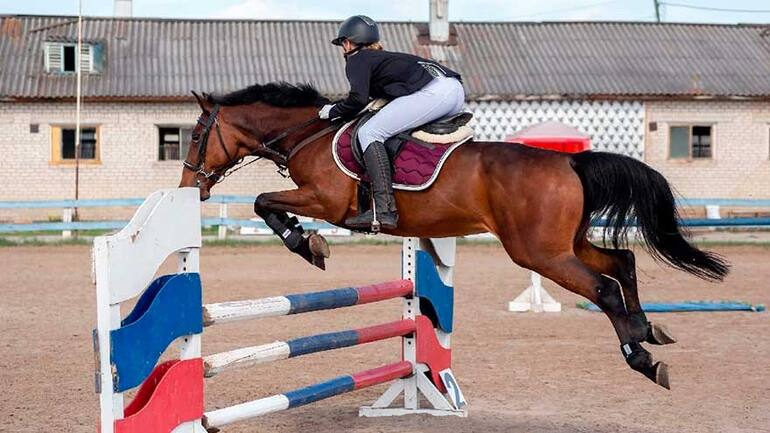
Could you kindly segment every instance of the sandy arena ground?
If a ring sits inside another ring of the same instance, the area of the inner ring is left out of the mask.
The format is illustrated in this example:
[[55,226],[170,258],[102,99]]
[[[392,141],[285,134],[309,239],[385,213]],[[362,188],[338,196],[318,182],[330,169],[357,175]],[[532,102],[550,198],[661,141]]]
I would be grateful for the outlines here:
[[[358,406],[371,403],[386,387],[382,385],[226,428],[225,433],[266,432],[538,432],[561,433],[586,432],[770,432],[770,313],[706,313],[650,314],[652,320],[667,324],[679,340],[678,344],[651,348],[655,356],[671,365],[672,392],[659,387],[626,367],[610,324],[603,315],[574,308],[577,297],[547,282],[548,289],[565,307],[561,314],[517,314],[506,312],[507,303],[527,285],[528,273],[510,263],[499,245],[464,245],[459,248],[456,275],[456,313],[453,369],[471,406],[469,419],[421,416],[370,419],[357,417]],[[99,400],[94,392],[91,329],[95,324],[94,289],[90,281],[90,249],[84,246],[0,248],[0,330],[0,432],[95,432]],[[252,298],[388,280],[399,276],[399,246],[334,245],[327,272],[315,271],[279,246],[205,247],[202,254],[202,273],[206,302]],[[207,408],[218,408],[396,361],[400,354],[397,340],[382,342],[224,373],[207,382]],[[647,255],[639,254],[640,291],[643,300],[738,299],[754,303],[770,303],[770,248],[758,247],[717,247],[735,265],[725,284],[709,284],[653,263]],[[204,354],[304,335],[386,322],[399,318],[399,300],[347,309],[219,326],[205,332]]]

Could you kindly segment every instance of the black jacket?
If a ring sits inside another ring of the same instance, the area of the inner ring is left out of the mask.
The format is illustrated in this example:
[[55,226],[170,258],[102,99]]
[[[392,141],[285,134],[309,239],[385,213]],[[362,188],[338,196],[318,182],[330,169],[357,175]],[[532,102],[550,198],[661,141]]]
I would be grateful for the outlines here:
[[350,84],[350,92],[347,98],[337,103],[330,111],[330,118],[351,118],[361,110],[369,103],[370,99],[383,98],[390,100],[402,96],[411,94],[421,89],[435,77],[422,64],[428,64],[441,70],[448,77],[461,79],[459,74],[438,63],[413,55],[404,53],[363,49],[347,58],[346,74]]

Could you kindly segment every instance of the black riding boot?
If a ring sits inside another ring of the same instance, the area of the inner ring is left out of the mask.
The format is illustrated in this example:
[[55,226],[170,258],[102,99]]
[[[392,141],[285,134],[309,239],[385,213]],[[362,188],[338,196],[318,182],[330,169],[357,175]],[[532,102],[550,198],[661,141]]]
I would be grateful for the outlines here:
[[374,202],[372,209],[346,220],[344,225],[359,229],[370,229],[374,232],[378,232],[381,228],[388,229],[397,228],[398,215],[393,194],[391,167],[383,142],[372,142],[363,154],[366,169],[371,181],[372,191]]

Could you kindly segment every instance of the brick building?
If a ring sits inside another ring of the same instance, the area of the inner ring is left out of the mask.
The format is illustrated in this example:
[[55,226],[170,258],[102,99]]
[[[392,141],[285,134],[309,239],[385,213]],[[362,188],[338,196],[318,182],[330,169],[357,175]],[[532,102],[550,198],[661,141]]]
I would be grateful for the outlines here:
[[[462,73],[477,140],[502,140],[523,127],[546,120],[560,120],[591,135],[595,148],[624,153],[646,161],[669,178],[676,189],[685,197],[734,198],[770,198],[770,27],[751,25],[713,25],[596,22],[522,23],[450,23],[437,16],[429,23],[383,22],[382,35],[386,48],[434,58]],[[332,99],[346,94],[343,57],[329,42],[339,23],[323,21],[181,20],[125,18],[85,18],[83,50],[76,52],[77,19],[64,16],[0,16],[0,151],[3,155],[0,200],[22,200],[72,198],[74,189],[75,68],[79,64],[83,72],[82,151],[79,192],[82,198],[142,197],[159,188],[177,185],[189,131],[200,113],[189,90],[220,92],[268,81],[311,82]],[[241,171],[216,188],[215,193],[251,195],[290,186],[268,162]]]

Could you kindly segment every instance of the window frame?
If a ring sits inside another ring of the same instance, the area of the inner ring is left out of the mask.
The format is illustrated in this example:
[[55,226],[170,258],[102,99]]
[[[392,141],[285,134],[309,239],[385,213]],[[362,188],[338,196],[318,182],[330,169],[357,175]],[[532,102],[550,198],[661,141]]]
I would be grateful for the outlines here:
[[[688,162],[699,161],[714,161],[716,158],[716,123],[712,122],[668,122],[667,127],[667,133],[666,137],[667,143],[667,150],[666,159],[669,161],[684,161]],[[692,144],[693,130],[696,127],[709,127],[711,132],[710,155],[709,157],[693,157],[693,142]],[[688,157],[671,157],[672,145],[672,129],[679,127],[688,127]]]
[[[156,148],[156,156],[155,161],[159,163],[174,163],[183,162],[187,155],[182,153],[183,139],[182,129],[188,129],[192,132],[195,128],[194,124],[169,123],[167,124],[157,124],[155,125],[157,133]],[[179,159],[161,159],[161,129],[170,129],[173,128],[179,130]]]
[[[76,124],[50,124],[51,133],[50,134],[51,139],[50,144],[51,147],[49,164],[56,165],[73,166],[77,163],[75,158],[69,159],[62,158],[63,150],[63,130],[69,129],[76,130]],[[83,165],[101,165],[101,150],[102,146],[101,125],[97,124],[82,124],[80,127],[82,132],[83,129],[94,129],[96,142],[94,151],[95,157],[92,159],[79,158],[79,163]]]
[[[53,74],[61,74],[65,75],[76,74],[79,63],[81,69],[81,73],[88,74],[96,73],[95,68],[95,61],[94,57],[96,49],[95,44],[83,42],[81,48],[80,53],[78,53],[77,46],[77,42],[46,41],[44,47],[44,69],[46,73]],[[65,70],[65,58],[64,47],[73,47],[76,55],[75,62],[75,70],[71,71]],[[58,69],[54,69],[51,60],[51,50],[56,48],[59,52],[59,62]]]

